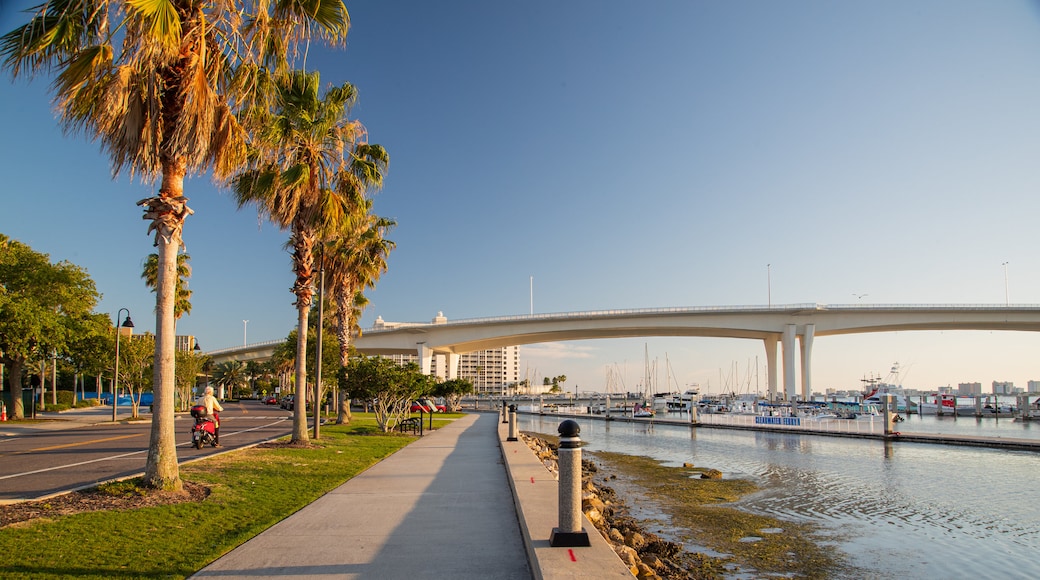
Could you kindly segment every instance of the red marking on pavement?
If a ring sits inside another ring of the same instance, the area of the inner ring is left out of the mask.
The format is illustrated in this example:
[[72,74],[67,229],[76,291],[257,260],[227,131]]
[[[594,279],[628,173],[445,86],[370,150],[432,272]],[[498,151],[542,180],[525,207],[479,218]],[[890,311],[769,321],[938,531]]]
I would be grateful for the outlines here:
[[535,478],[532,476],[530,479],[531,483],[534,484],[535,482]]
[[576,562],[576,557],[572,549],[568,549],[568,553],[572,562]]

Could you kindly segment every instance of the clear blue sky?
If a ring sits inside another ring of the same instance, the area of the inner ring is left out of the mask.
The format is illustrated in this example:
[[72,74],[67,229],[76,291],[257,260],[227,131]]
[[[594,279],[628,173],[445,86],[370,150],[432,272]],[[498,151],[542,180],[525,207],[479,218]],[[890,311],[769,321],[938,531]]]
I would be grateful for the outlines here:
[[[397,219],[397,248],[362,320],[429,321],[441,310],[450,320],[529,312],[531,276],[535,313],[622,308],[766,304],[809,303],[1004,303],[1006,284],[1011,303],[1040,303],[1040,259],[1035,252],[1040,201],[1040,11],[1032,1],[931,0],[866,2],[748,1],[387,2],[348,1],[353,23],[346,50],[312,50],[310,62],[328,83],[353,82],[361,94],[353,113],[392,154],[389,175],[376,203],[376,213]],[[47,77],[32,82],[1,80],[0,231],[37,249],[86,267],[104,296],[99,311],[131,310],[138,330],[154,329],[153,298],[139,277],[143,260],[153,249],[136,201],[153,194],[153,187],[124,177],[112,181],[108,159],[81,136],[63,137],[50,108]],[[180,322],[178,333],[197,335],[206,350],[242,344],[244,325],[250,342],[283,338],[295,323],[286,233],[258,220],[254,210],[237,211],[229,195],[201,175],[185,187],[194,211],[184,230],[193,269],[194,311]],[[967,381],[1013,380],[1019,387],[1040,376],[1040,337],[1022,333],[946,332],[817,338],[814,350],[814,388],[852,388],[868,373],[886,373],[895,360],[904,367],[906,386],[924,389]],[[535,377],[567,374],[567,388],[603,389],[607,367],[617,364],[631,390],[642,375],[644,342],[662,369],[666,353],[680,386],[694,382],[717,391],[736,365],[742,380],[766,359],[760,342],[717,339],[638,339],[540,345],[521,348],[522,364]],[[0,29],[11,29],[25,0],[2,0]]]

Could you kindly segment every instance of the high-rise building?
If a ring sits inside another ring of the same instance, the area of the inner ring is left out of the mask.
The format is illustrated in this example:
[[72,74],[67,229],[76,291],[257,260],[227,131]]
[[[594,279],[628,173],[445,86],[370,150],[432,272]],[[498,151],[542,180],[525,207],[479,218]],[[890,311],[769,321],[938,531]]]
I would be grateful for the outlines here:
[[1015,388],[1013,382],[1009,381],[993,381],[992,386],[993,390],[991,391],[995,394],[1014,394]]
[[[520,360],[519,346],[508,346],[499,348],[460,354],[455,376],[473,381],[475,394],[498,395],[514,394],[520,379],[519,364]],[[443,355],[434,355],[430,374],[445,379],[451,375],[447,370],[448,357]],[[391,355],[387,357],[401,365],[411,362],[419,363],[418,355]],[[398,327],[406,323],[385,322],[380,315],[372,326],[377,329]],[[447,323],[443,313],[438,312],[437,317],[433,319],[433,323]]]
[[1031,380],[1027,382],[1027,388],[1029,393],[1036,393],[1040,392],[1040,381],[1035,380]]
[[977,396],[982,394],[982,387],[980,382],[973,382],[971,383],[958,383],[957,396]]
[[175,338],[175,349],[179,351],[190,351],[196,346],[196,338],[192,335],[177,335]]

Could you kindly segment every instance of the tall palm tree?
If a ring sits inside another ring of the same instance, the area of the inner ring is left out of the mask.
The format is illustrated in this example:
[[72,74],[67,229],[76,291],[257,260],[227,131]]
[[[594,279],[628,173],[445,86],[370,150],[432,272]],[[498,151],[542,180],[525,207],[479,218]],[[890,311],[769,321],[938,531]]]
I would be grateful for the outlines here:
[[[176,321],[185,314],[190,315],[192,307],[191,298],[193,291],[188,288],[188,280],[191,276],[192,270],[188,263],[190,255],[180,252],[177,256],[174,308],[174,317]],[[146,260],[141,276],[145,281],[146,286],[155,291],[158,285],[158,277],[159,271],[158,254],[150,254]]]
[[146,180],[160,182],[158,195],[137,202],[143,207],[158,250],[155,363],[154,380],[156,394],[144,483],[154,488],[178,490],[182,488],[177,462],[174,423],[174,380],[176,255],[182,244],[182,231],[186,217],[191,214],[183,186],[186,175],[213,172],[216,177],[229,175],[239,167],[245,154],[244,135],[232,109],[255,101],[266,77],[263,71],[285,71],[298,44],[314,35],[333,43],[342,43],[349,27],[349,16],[342,0],[260,0],[55,0],[41,3],[27,23],[0,37],[0,58],[13,75],[53,72],[59,120],[68,131],[81,131],[100,142],[111,158],[114,172],[125,170]]
[[[387,256],[396,247],[395,243],[385,238],[385,234],[397,225],[395,221],[368,213],[358,227],[353,228],[330,242],[326,249],[327,259],[325,265],[329,280],[329,288],[335,305],[336,331],[340,349],[340,363],[344,368],[349,361],[352,334],[357,328],[362,311],[368,303],[362,291],[373,287],[388,267]],[[349,406],[346,400],[346,393],[340,393],[338,424],[349,422]],[[366,207],[371,207],[371,203],[366,203]]]
[[357,92],[350,83],[329,87],[321,97],[320,76],[317,72],[293,71],[277,81],[273,109],[256,109],[243,116],[252,138],[251,166],[231,180],[239,207],[252,203],[278,226],[291,232],[287,247],[291,248],[295,283],[292,288],[298,315],[293,442],[308,442],[306,418],[306,342],[309,312],[314,293],[314,247],[320,232],[338,231],[350,223],[363,199],[363,191],[357,187],[359,164],[353,153],[361,147],[382,151],[381,147],[362,143],[365,137],[364,128],[359,122],[348,120],[347,115]]

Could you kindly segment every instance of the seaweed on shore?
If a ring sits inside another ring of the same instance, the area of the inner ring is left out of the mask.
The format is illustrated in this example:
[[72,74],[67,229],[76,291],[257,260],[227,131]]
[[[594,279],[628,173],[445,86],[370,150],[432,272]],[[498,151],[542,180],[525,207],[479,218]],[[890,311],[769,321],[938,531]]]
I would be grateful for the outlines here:
[[700,570],[689,570],[694,578],[719,578],[738,567],[745,571],[754,570],[762,574],[807,578],[827,578],[842,567],[842,560],[832,547],[825,546],[816,533],[817,528],[810,524],[798,524],[748,512],[726,505],[758,489],[750,480],[702,478],[710,470],[691,466],[671,467],[653,459],[610,452],[593,452],[593,456],[627,482],[640,488],[657,509],[668,517],[675,528],[686,531],[680,539],[726,555],[722,557],[700,554]]

